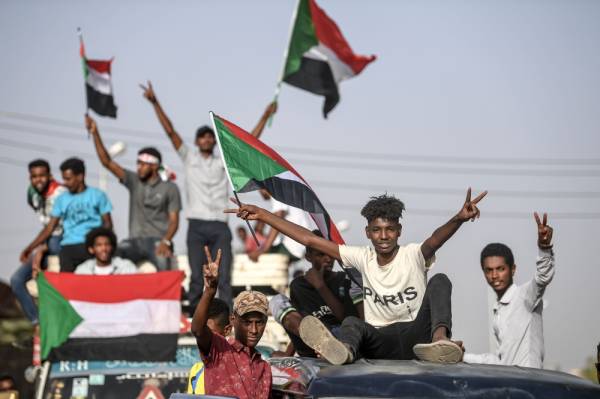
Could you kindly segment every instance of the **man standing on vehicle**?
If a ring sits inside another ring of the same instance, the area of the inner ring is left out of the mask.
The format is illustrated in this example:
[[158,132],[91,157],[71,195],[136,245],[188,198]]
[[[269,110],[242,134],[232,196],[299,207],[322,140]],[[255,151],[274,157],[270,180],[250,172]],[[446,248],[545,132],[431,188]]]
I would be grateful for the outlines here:
[[[195,308],[203,291],[202,267],[207,261],[203,252],[196,250],[207,245],[213,257],[216,255],[217,249],[221,249],[223,266],[218,286],[220,298],[231,304],[231,276],[232,254],[231,245],[232,235],[227,223],[227,217],[221,212],[227,205],[229,191],[227,178],[223,163],[214,153],[216,138],[212,129],[204,125],[196,130],[195,143],[197,150],[191,149],[185,144],[161,106],[153,90],[152,84],[148,81],[147,86],[140,85],[144,92],[144,97],[151,103],[162,126],[183,163],[186,182],[185,188],[187,203],[187,213],[188,223],[187,240],[188,256],[191,272],[191,276],[188,297],[191,307]],[[258,137],[262,131],[270,115],[276,111],[276,105],[270,104],[252,134]]]
[[512,252],[508,246],[500,243],[490,243],[482,250],[480,262],[485,279],[497,296],[497,300],[493,307],[493,327],[492,338],[495,343],[495,352],[480,354],[465,353],[464,361],[470,363],[498,364],[542,368],[544,355],[543,324],[542,314],[544,305],[543,298],[547,285],[552,281],[555,272],[553,246],[552,241],[553,229],[547,222],[547,214],[540,220],[539,215],[534,213],[537,226],[538,237],[537,242],[539,253],[536,264],[536,272],[534,278],[520,287],[513,282],[516,266]]
[[230,342],[225,338],[212,332],[207,323],[209,316],[209,309],[217,290],[221,257],[221,252],[219,248],[214,263],[207,245],[204,251],[208,262],[203,268],[204,284],[205,289],[193,317],[191,330],[195,336],[205,367],[205,391],[207,395],[214,395],[231,396],[240,399],[269,399],[272,383],[272,376],[269,363],[262,359],[260,354],[255,348],[264,333],[268,316],[268,302],[264,294],[254,291],[244,291],[237,296],[234,302],[233,313],[230,318],[235,332],[235,339]]
[[351,363],[360,356],[379,359],[413,359],[416,355],[423,360],[447,363],[457,362],[462,359],[461,343],[451,342],[451,283],[445,275],[437,274],[426,283],[426,271],[434,260],[434,254],[466,221],[478,218],[480,213],[476,205],[488,192],[484,192],[472,200],[470,187],[464,203],[459,212],[421,244],[398,245],[402,227],[399,222],[405,205],[393,196],[382,195],[371,199],[360,212],[367,220],[366,233],[374,248],[340,245],[315,235],[311,231],[289,222],[253,205],[242,205],[237,209],[227,209],[226,213],[237,213],[238,217],[247,220],[261,220],[302,244],[318,250],[340,261],[347,267],[354,267],[361,272],[363,282],[365,322],[355,317],[348,317],[342,322],[339,341],[316,317],[307,316],[301,321],[300,332],[302,340],[331,363],[336,364]]
[[85,119],[86,127],[93,138],[95,147],[101,164],[115,175],[128,190],[130,195],[129,212],[129,238],[119,243],[118,255],[137,263],[144,260],[148,260],[160,270],[166,270],[172,267],[170,261],[173,255],[173,247],[172,240],[179,227],[179,212],[181,208],[181,202],[179,190],[176,184],[170,181],[163,181],[159,175],[159,170],[162,160],[160,152],[152,147],[141,148],[138,153],[137,160],[137,173],[124,168],[113,160],[104,146],[95,120],[86,115]]

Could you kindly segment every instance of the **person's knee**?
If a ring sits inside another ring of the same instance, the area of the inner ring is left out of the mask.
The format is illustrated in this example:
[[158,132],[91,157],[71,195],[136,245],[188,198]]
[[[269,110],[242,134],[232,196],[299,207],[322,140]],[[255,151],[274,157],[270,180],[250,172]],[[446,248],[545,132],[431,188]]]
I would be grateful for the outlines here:
[[360,325],[365,322],[359,318],[355,316],[349,316],[343,319],[341,326],[344,327],[350,327],[352,328],[360,326]]
[[439,286],[440,285],[445,286],[452,287],[452,284],[450,280],[446,275],[442,273],[438,273],[432,277],[431,278],[428,283],[428,287],[430,285],[435,285]]
[[24,282],[18,270],[17,272],[13,273],[11,277],[10,278],[10,285],[13,290],[20,288],[23,286]]

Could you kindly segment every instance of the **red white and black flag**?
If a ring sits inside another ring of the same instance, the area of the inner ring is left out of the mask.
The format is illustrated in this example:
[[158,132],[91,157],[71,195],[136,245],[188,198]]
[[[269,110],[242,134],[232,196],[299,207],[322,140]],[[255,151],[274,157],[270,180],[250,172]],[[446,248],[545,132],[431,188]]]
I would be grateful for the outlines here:
[[239,193],[250,192],[264,187],[276,200],[309,213],[324,237],[338,244],[345,244],[343,239],[335,224],[314,191],[299,173],[281,156],[261,141],[239,127],[211,112],[212,121],[227,173],[234,191]]
[[289,46],[286,55],[282,76],[282,80],[291,85],[325,97],[323,112],[324,118],[336,106],[340,98],[338,85],[341,81],[358,75],[368,64],[376,59],[375,55],[367,56],[355,54],[334,21],[316,4],[315,0],[299,0],[293,23]]
[[95,111],[98,115],[116,118],[117,112],[117,108],[114,103],[113,93],[111,81],[111,67],[112,59],[108,60],[93,60],[87,59],[81,32],[79,32],[80,42],[80,54],[82,61],[83,70],[86,87],[87,108]]

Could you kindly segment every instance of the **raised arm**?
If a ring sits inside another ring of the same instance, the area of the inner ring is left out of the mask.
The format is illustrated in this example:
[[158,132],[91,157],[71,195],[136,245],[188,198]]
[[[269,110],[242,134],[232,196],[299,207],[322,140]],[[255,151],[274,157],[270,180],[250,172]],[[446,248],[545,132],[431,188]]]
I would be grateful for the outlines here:
[[271,102],[267,107],[264,112],[257,124],[251,133],[255,137],[259,139],[271,115],[275,114],[277,110],[277,102]]
[[552,281],[555,271],[554,257],[552,240],[553,232],[553,228],[548,223],[548,218],[545,212],[542,221],[536,211],[534,216],[537,226],[538,238],[537,242],[539,253],[536,263],[536,273],[533,281],[527,285],[526,294],[526,300],[529,307],[532,311],[540,303],[547,285]]
[[476,205],[480,200],[484,198],[488,191],[484,191],[471,201],[471,188],[469,188],[467,192],[466,199],[461,210],[445,224],[435,230],[431,237],[424,241],[421,247],[421,250],[425,260],[431,259],[435,253],[447,240],[453,236],[463,223],[469,220],[473,221],[480,217],[480,212]]
[[41,230],[33,241],[21,252],[20,256],[20,260],[22,263],[26,262],[29,257],[34,249],[40,245],[46,242],[58,224],[60,219],[53,217],[51,217],[47,225]]
[[141,84],[139,85],[144,91],[144,97],[152,104],[156,114],[163,128],[173,145],[176,151],[180,148],[183,142],[179,134],[175,130],[170,120],[163,110],[154,93],[152,85],[150,81],[148,81],[146,86]]
[[214,263],[209,250],[206,245],[204,249],[207,258],[208,264],[203,266],[204,285],[204,291],[195,310],[192,321],[191,330],[196,338],[198,346],[201,352],[206,355],[210,352],[211,339],[213,334],[207,325],[209,307],[217,292],[219,273],[219,269],[221,258],[221,249],[218,250]]
[[97,125],[95,120],[87,114],[85,116],[85,124],[87,129],[89,133],[92,137],[94,141],[96,152],[100,161],[102,165],[114,174],[119,180],[123,180],[125,177],[125,171],[119,164],[112,160],[101,139]]
[[337,260],[341,261],[338,244],[323,238],[315,235],[309,230],[303,227],[290,222],[269,212],[264,209],[254,205],[250,205],[246,204],[234,209],[226,209],[224,213],[234,213],[240,218],[244,220],[260,220],[287,236],[305,246],[309,246],[327,254]]

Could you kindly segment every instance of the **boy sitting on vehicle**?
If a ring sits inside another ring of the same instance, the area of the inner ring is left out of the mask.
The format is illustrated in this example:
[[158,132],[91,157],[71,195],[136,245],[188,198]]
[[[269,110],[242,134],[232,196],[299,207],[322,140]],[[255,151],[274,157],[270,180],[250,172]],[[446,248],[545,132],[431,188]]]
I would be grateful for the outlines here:
[[137,268],[130,260],[124,259],[114,255],[117,248],[117,239],[115,233],[110,229],[100,227],[92,230],[86,235],[86,245],[88,252],[95,257],[86,261],[78,265],[74,273],[79,274],[107,275],[122,274],[133,274],[137,273]]

